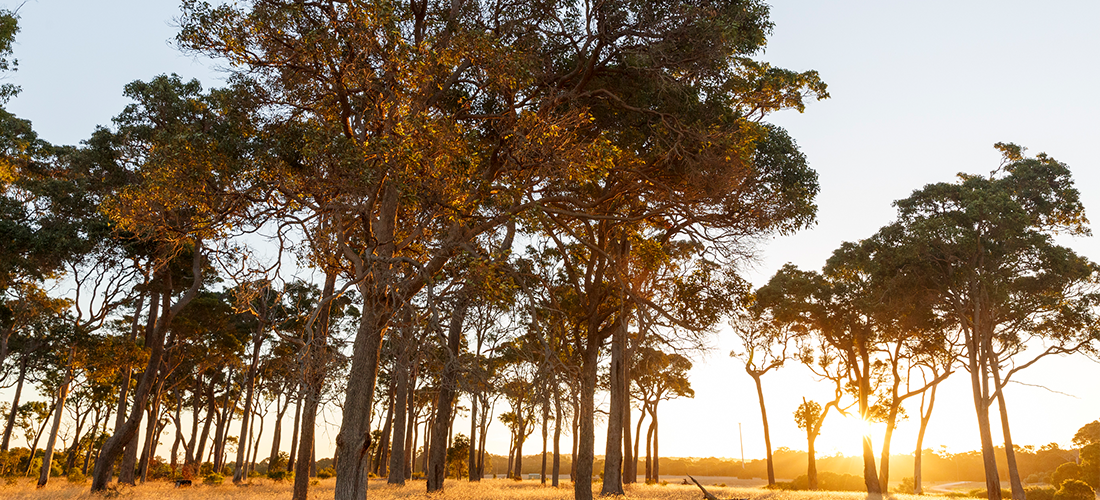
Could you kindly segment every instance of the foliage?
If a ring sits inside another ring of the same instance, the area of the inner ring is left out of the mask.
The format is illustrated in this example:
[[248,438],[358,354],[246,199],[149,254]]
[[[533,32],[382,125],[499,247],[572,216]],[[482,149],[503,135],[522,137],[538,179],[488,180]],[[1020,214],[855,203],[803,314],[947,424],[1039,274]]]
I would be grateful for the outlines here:
[[204,476],[203,484],[212,485],[221,485],[224,481],[224,476],[221,474],[215,473],[211,473]]
[[1093,500],[1096,496],[1095,492],[1091,486],[1084,482],[1076,479],[1070,479],[1061,483],[1061,484],[1054,496],[1054,500]]

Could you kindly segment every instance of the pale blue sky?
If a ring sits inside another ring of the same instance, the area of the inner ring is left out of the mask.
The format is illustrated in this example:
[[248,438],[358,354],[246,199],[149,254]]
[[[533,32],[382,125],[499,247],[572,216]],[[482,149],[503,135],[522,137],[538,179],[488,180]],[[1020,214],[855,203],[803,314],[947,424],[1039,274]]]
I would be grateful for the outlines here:
[[[796,236],[774,239],[761,247],[761,260],[749,274],[759,284],[787,260],[806,268],[818,268],[841,241],[865,238],[894,217],[890,203],[927,183],[951,180],[956,172],[989,173],[1000,161],[992,143],[1008,140],[1054,156],[1072,167],[1087,209],[1100,210],[1100,121],[1100,29],[1100,2],[954,1],[895,2],[802,0],[772,2],[775,30],[763,59],[794,70],[817,69],[828,84],[832,99],[809,105],[805,113],[782,112],[771,119],[791,131],[821,178],[819,225]],[[66,1],[30,0],[20,10],[22,28],[15,49],[21,68],[8,80],[25,88],[7,109],[32,121],[42,137],[57,144],[73,144],[88,136],[97,124],[105,124],[128,103],[121,95],[124,83],[172,72],[216,86],[223,76],[208,63],[177,52],[172,42],[176,1]],[[746,456],[763,456],[758,414],[751,381],[727,354],[734,343],[720,336],[717,349],[697,365],[692,380],[697,392],[696,399],[664,404],[661,451],[667,456],[737,456],[737,422],[744,422]],[[1046,384],[1075,398],[1017,385],[1007,392],[1016,443],[1038,445],[1053,441],[1067,445],[1075,429],[1100,416],[1100,392],[1091,381],[1100,380],[1100,366],[1082,359],[1050,360],[1020,377],[1023,382]],[[978,441],[967,385],[961,376],[948,383],[926,442],[930,448],[946,442],[954,450],[977,449]],[[797,369],[790,369],[767,379],[774,446],[806,447],[790,416],[804,395],[813,397],[816,385]],[[829,430],[843,425],[827,423],[818,448],[824,453],[855,450],[857,439]],[[1100,244],[1093,238],[1064,241],[1094,260],[1100,261]],[[895,437],[894,452],[908,452],[915,432],[905,423]],[[497,452],[508,451],[503,437],[492,445]]]

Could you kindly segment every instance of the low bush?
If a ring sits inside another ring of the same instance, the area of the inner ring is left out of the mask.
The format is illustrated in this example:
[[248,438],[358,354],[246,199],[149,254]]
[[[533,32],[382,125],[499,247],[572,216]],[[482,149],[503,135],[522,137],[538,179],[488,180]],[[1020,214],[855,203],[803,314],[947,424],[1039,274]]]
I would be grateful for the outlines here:
[[330,478],[335,477],[336,471],[331,466],[326,468],[320,469],[317,473],[317,477],[321,479],[326,479]]
[[66,480],[70,483],[78,484],[86,482],[87,477],[78,467],[72,467],[66,476]]
[[1053,496],[1053,500],[1095,500],[1096,496],[1095,491],[1088,484],[1083,481],[1075,479],[1069,479],[1062,482],[1060,487]]
[[203,478],[203,484],[212,485],[221,485],[224,481],[224,476],[220,474],[214,473],[210,473]]
[[1053,500],[1056,491],[1054,488],[1034,487],[1026,487],[1025,490],[1027,500]]
[[267,477],[273,481],[280,482],[286,480],[292,479],[294,475],[293,472],[280,469],[275,469],[277,470],[272,470],[267,473]]

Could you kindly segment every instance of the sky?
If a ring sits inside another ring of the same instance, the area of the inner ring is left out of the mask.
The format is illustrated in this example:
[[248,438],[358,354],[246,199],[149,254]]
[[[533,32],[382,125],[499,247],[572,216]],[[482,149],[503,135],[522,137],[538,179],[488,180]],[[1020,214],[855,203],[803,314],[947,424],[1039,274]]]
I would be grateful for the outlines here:
[[[1100,210],[1100,120],[1100,29],[1100,1],[917,1],[911,2],[780,0],[771,3],[774,31],[760,59],[793,70],[817,70],[829,87],[830,99],[809,104],[804,113],[781,112],[768,119],[788,129],[820,176],[818,223],[811,229],[760,243],[757,261],[745,267],[746,276],[760,286],[786,261],[807,269],[819,269],[839,243],[866,238],[895,217],[891,203],[928,183],[952,181],[959,172],[987,174],[1000,164],[995,142],[1016,142],[1033,154],[1045,152],[1070,166],[1087,210]],[[24,88],[6,109],[31,121],[41,137],[56,144],[76,144],[120,112],[129,101],[121,94],[125,83],[173,72],[209,86],[220,86],[226,76],[215,62],[180,53],[172,44],[179,4],[174,0],[113,1],[107,2],[30,0],[19,10],[21,30],[14,50],[20,69],[6,79]],[[695,398],[661,403],[661,450],[663,456],[740,457],[740,424],[746,459],[764,456],[759,409],[753,383],[729,352],[737,346],[728,330],[712,339],[713,349],[697,357],[691,376]],[[1006,393],[1014,441],[1024,446],[1056,442],[1066,447],[1077,428],[1100,417],[1100,363],[1078,356],[1047,359],[1023,372]],[[792,414],[804,397],[822,399],[830,390],[800,367],[789,366],[764,378],[773,447],[805,448],[804,434],[795,427]],[[927,448],[966,451],[980,447],[967,377],[963,372],[943,384],[925,443]],[[860,424],[830,417],[816,446],[821,454],[858,453]],[[912,451],[917,427],[911,418],[900,425],[892,444],[895,454]],[[1100,243],[1095,237],[1059,240],[1095,261],[1100,261]],[[507,440],[500,431],[489,442],[490,452],[507,453]],[[336,427],[322,431],[319,439],[334,439]],[[318,455],[327,456],[325,443],[318,442]]]

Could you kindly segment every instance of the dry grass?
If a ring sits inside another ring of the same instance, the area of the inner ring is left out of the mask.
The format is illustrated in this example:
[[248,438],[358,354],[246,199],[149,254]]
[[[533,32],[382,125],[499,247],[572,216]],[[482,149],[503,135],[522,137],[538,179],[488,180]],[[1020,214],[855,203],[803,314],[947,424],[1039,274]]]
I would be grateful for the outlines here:
[[[372,500],[422,499],[445,500],[564,500],[573,498],[572,483],[565,482],[560,488],[545,487],[534,481],[517,482],[503,479],[486,479],[477,484],[463,481],[447,481],[443,493],[427,495],[423,481],[413,482],[404,487],[393,487],[380,480],[371,481],[367,497]],[[855,492],[820,492],[774,491],[761,488],[707,486],[708,491],[723,499],[732,498],[755,500],[868,500],[868,494]],[[695,485],[686,486],[677,484],[658,485],[626,485],[626,498],[652,500],[697,500],[703,496]],[[893,500],[928,500],[928,497],[890,494],[884,497]],[[594,485],[594,496],[598,496],[600,485]]]
[[[73,499],[101,500],[106,497],[119,499],[244,500],[290,499],[292,485],[288,482],[277,483],[267,480],[255,480],[248,486],[235,486],[229,483],[217,486],[197,484],[189,488],[174,489],[172,483],[152,482],[135,487],[124,487],[104,495],[93,495],[88,491],[89,483],[73,485],[61,478],[56,478],[45,488],[37,491],[34,481],[27,479],[15,485],[5,485],[0,481],[0,498],[7,500],[50,500]],[[479,483],[448,480],[442,493],[427,495],[424,481],[412,481],[404,487],[389,486],[382,480],[370,481],[367,497],[371,500],[423,499],[442,500],[564,500],[573,498],[572,484],[567,482],[560,488],[545,487],[534,481],[517,482],[503,479],[487,479]],[[853,492],[818,492],[772,491],[758,488],[708,486],[708,490],[720,498],[737,498],[753,500],[868,500],[868,494]],[[697,486],[670,485],[627,485],[625,498],[653,500],[697,500],[702,496]],[[327,479],[310,488],[310,499],[332,499],[335,479]],[[885,495],[889,500],[926,500],[930,498],[910,495]],[[595,494],[599,494],[599,485],[596,485]]]
[[[92,500],[101,500],[113,498],[121,500],[168,499],[191,500],[247,500],[290,499],[292,484],[288,482],[275,482],[265,479],[253,478],[250,484],[235,486],[227,479],[223,485],[214,486],[201,484],[198,479],[192,487],[175,489],[173,483],[158,481],[154,481],[134,487],[125,486],[110,490],[105,495],[89,493],[90,481],[80,484],[71,484],[63,478],[52,478],[48,486],[40,490],[35,488],[35,480],[25,479],[14,485],[6,485],[0,478],[0,500],[67,500],[71,499]],[[310,488],[309,499],[332,499],[335,479],[327,479]]]

